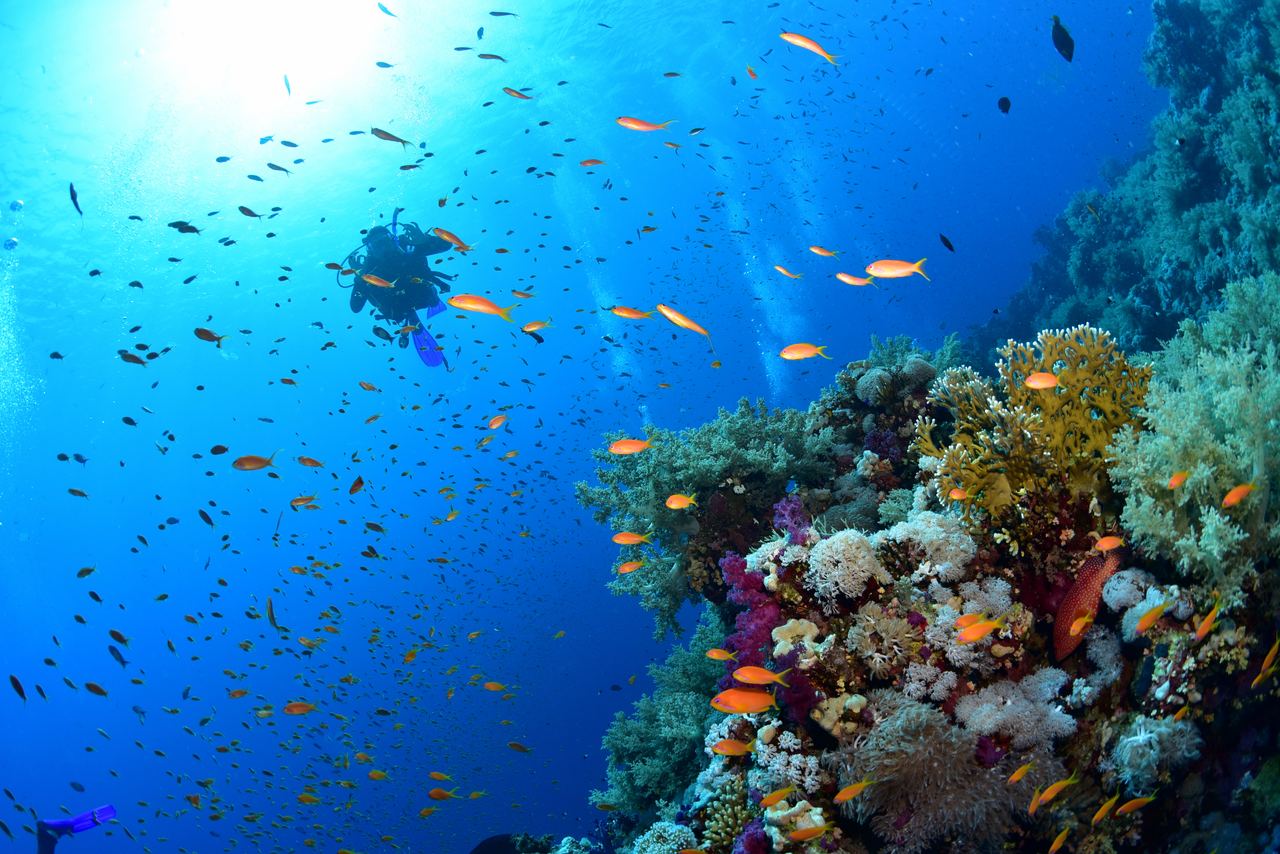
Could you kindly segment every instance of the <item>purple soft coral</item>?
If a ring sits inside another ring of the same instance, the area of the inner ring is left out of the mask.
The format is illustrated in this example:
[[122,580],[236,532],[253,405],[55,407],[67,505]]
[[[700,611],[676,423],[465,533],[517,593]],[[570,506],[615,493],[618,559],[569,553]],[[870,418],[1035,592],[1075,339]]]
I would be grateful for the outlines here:
[[763,576],[759,573],[748,571],[746,559],[731,550],[720,559],[719,565],[726,584],[729,589],[727,596],[730,602],[753,609],[771,598],[763,590]]
[[731,854],[771,854],[773,847],[760,818],[755,818],[745,826],[735,841]]
[[787,496],[773,506],[774,516],[773,523],[775,528],[786,532],[791,543],[803,543],[811,526],[811,518],[804,508],[802,499],[796,493]]

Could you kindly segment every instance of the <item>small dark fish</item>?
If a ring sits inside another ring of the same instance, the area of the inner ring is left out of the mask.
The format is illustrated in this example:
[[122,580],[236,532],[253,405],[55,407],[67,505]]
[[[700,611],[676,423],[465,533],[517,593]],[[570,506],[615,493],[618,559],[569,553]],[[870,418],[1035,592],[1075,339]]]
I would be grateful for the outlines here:
[[261,218],[261,215],[257,214],[251,209],[246,206],[241,205],[238,209],[242,214],[248,217]]
[[1053,23],[1052,34],[1052,39],[1055,49],[1066,61],[1071,62],[1074,54],[1075,44],[1073,39],[1067,30],[1061,23],[1058,15],[1053,15],[1052,19]]
[[298,144],[288,140],[280,140],[279,143],[283,146],[287,147],[294,148],[298,147]]
[[394,340],[390,332],[379,326],[375,326],[373,329],[373,334],[382,340],[390,342]]
[[78,195],[73,182],[69,184],[69,189],[70,199],[81,218],[83,218],[83,212],[78,201]]
[[394,17],[399,17],[389,10],[382,2],[377,4],[380,11],[389,16]]
[[291,96],[291,87],[287,73],[283,77],[283,81],[286,89],[287,95]]
[[525,334],[534,339],[536,343],[540,344],[544,343],[544,339],[539,335],[535,332],[525,332]]
[[998,108],[1002,114],[1008,114],[1011,107],[1011,102],[1009,98],[1002,96],[997,103]]
[[370,133],[380,140],[395,142],[402,144],[402,147],[406,147],[409,143],[408,141],[380,128],[371,128]]
[[0,821],[0,830],[11,840],[16,840],[13,834],[7,825],[2,821]]
[[109,645],[108,650],[111,656],[123,667],[127,667],[129,662],[125,659],[121,651],[115,645]]
[[131,710],[137,715],[140,723],[145,724],[145,720],[146,712],[143,708],[138,705],[134,705]]
[[251,180],[259,182],[263,182],[264,180],[263,178],[255,174],[250,174],[245,177]]
[[78,793],[83,793],[87,790],[84,785],[76,781],[69,781],[69,784],[72,789]]
[[519,17],[516,13],[501,11],[491,11],[489,14],[494,17],[504,17],[508,16],[513,17]]
[[205,523],[211,527],[214,527],[214,522],[206,511],[202,509],[198,509],[198,514]]
[[180,233],[184,234],[201,233],[201,230],[186,221],[174,221],[169,223],[168,222],[168,227],[174,228]]
[[143,221],[141,216],[137,215],[131,215],[127,218],[130,220],[139,222]]
[[385,68],[390,68],[394,67],[393,64],[383,61],[379,61],[375,62],[376,67],[387,69]]
[[291,171],[286,168],[273,163],[268,162],[267,164],[268,168],[285,173],[287,175],[292,175]]
[[939,233],[939,238],[944,247],[951,252],[955,253],[955,248],[950,240],[945,234]]
[[478,58],[489,60],[498,60],[504,63],[508,62],[504,58],[499,55],[485,53],[487,54],[478,54]]
[[477,31],[477,39],[482,41],[484,34],[484,27],[480,27]]
[[218,163],[223,163],[228,162],[232,158],[229,156],[218,156],[214,161]]
[[21,683],[16,676],[11,674],[9,677],[10,682],[13,689],[21,699],[25,702],[27,698],[25,691]]
[[83,455],[77,452],[78,453],[73,453],[72,458],[77,462],[83,465],[88,463],[89,459]]

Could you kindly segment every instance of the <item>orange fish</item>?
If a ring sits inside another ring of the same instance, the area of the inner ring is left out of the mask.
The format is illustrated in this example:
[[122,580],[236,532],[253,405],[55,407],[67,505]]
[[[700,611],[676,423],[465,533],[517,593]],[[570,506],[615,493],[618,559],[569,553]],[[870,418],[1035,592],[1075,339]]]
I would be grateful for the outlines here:
[[629,561],[620,565],[616,568],[616,572],[621,575],[624,574],[628,574],[642,568],[644,564],[643,561]]
[[301,465],[309,467],[323,467],[323,463],[310,457],[304,456],[300,456],[296,459]]
[[948,493],[948,497],[952,500],[959,501],[964,500],[969,496],[966,490],[960,487],[953,487]]
[[1062,829],[1052,842],[1047,854],[1054,854],[1061,849],[1070,833],[1070,827]]
[[531,753],[533,749],[519,742],[511,741],[506,745],[511,749],[517,752],[526,753]]
[[780,802],[797,789],[794,785],[776,790],[764,796],[760,802],[760,806],[764,808],[770,807]]
[[1092,818],[1091,826],[1095,826],[1100,822],[1105,820],[1117,803],[1119,796],[1119,791],[1114,796],[1107,801],[1097,810]]
[[361,279],[371,285],[382,288],[395,288],[395,282],[390,282],[379,276],[371,274],[361,274]]
[[1037,787],[1033,793],[1033,796],[1028,808],[1028,814],[1034,816],[1039,806],[1040,802],[1041,790]]
[[929,277],[924,273],[923,265],[928,258],[922,258],[913,264],[900,260],[884,259],[875,261],[865,268],[865,272],[869,275],[876,278],[903,278],[918,274],[930,282]]
[[1024,385],[1029,388],[1035,390],[1045,390],[1057,387],[1059,383],[1057,376],[1049,372],[1033,372],[1026,377],[1024,381]]
[[316,496],[314,495],[310,495],[308,496],[302,496],[296,497],[290,501],[290,505],[293,507],[303,506],[309,504],[315,500]]
[[364,486],[364,482],[362,476],[357,476],[350,486],[349,489],[349,494],[353,495],[361,491]]
[[225,339],[226,335],[219,335],[212,331],[206,328],[196,328],[194,331],[195,336],[201,340],[216,344],[217,348],[221,349],[221,342]]
[[678,494],[669,495],[664,503],[667,508],[674,510],[679,510],[686,509],[691,506],[696,506],[696,501],[692,495]]
[[302,715],[315,711],[317,707],[313,704],[306,702],[298,701],[286,704],[283,708],[283,712],[288,715]]
[[1014,771],[1007,780],[1007,784],[1014,784],[1020,781],[1028,772],[1034,764],[1034,761],[1029,761]]
[[657,304],[658,311],[671,322],[676,325],[710,338],[706,329],[679,312],[672,308],[663,304]]
[[1189,470],[1182,470],[1173,473],[1170,478],[1166,486],[1170,490],[1179,488],[1185,483],[1190,474]]
[[1131,799],[1117,808],[1115,814],[1117,817],[1122,816],[1140,809],[1156,799],[1153,795],[1148,797],[1140,797]]
[[487,298],[479,295],[464,294],[452,297],[447,300],[450,305],[459,309],[498,316],[508,322],[513,321],[509,313],[518,306],[514,305],[506,308],[501,308]]
[[1164,612],[1171,602],[1164,602],[1146,611],[1139,619],[1135,630],[1137,634],[1143,634],[1160,619]]
[[445,790],[439,787],[435,787],[428,791],[428,797],[434,800],[445,800],[457,798],[457,788],[449,790]]
[[1076,637],[1086,630],[1090,624],[1094,621],[1095,615],[1091,613],[1085,613],[1074,620],[1069,629],[1069,637]]
[[1189,704],[1185,704],[1173,715],[1172,719],[1176,722],[1181,720],[1186,717],[1190,707]]
[[550,320],[546,321],[532,321],[522,326],[522,331],[526,333],[534,333],[546,328],[550,325]]
[[530,100],[531,97],[512,88],[508,87],[503,87],[503,92],[514,98],[524,100]]
[[483,689],[493,692],[498,692],[506,690],[507,685],[494,681],[488,681],[482,684]]
[[512,289],[511,293],[518,299],[532,299],[535,297],[535,293]]
[[590,167],[602,165],[606,162],[598,159],[591,158],[580,161],[580,166],[586,167]]
[[382,781],[388,779],[388,775],[385,771],[374,769],[367,773],[368,778],[375,781]]
[[320,803],[320,799],[314,795],[307,793],[302,793],[297,796],[298,803],[309,805],[314,805]]
[[451,776],[442,772],[432,771],[428,775],[431,779],[439,781],[451,781]]
[[798,279],[802,278],[802,274],[796,274],[791,272],[781,265],[774,265],[774,269],[791,279]]
[[964,644],[974,643],[988,636],[993,632],[1004,628],[1005,622],[1003,617],[996,620],[984,620],[971,624],[959,632],[957,636],[957,643]]
[[841,789],[834,797],[833,802],[837,804],[842,804],[858,796],[870,785],[875,782],[869,778],[865,778],[861,781],[847,786]]
[[461,254],[473,250],[472,246],[468,245],[453,233],[442,228],[437,227],[432,229],[432,233],[437,236],[453,245]]
[[790,669],[775,673],[765,668],[757,666],[744,666],[736,669],[733,674],[734,679],[744,684],[759,685],[777,684],[788,687],[783,678]]
[[629,455],[641,452],[651,447],[651,440],[625,439],[621,439],[611,443],[608,448],[609,453],[617,455]]
[[956,629],[964,629],[987,618],[986,615],[980,612],[975,612],[957,617],[954,624]]
[[624,531],[613,534],[612,540],[615,544],[624,545],[638,545],[642,543],[651,544],[650,534],[641,535],[633,532],[628,532]]
[[1106,552],[1125,545],[1124,541],[1121,537],[1112,535],[1102,537],[1094,544],[1094,548],[1101,552]]
[[742,756],[752,752],[754,749],[755,741],[748,743],[744,743],[740,741],[726,738],[715,743],[711,748],[714,753],[727,756]]
[[504,414],[499,414],[501,415],[494,416],[487,424],[488,429],[495,430],[502,426],[508,421],[508,416]]
[[746,70],[749,77],[753,80],[757,79],[757,74],[751,65],[747,65]]
[[275,453],[270,456],[265,458],[257,455],[247,455],[237,458],[233,463],[233,468],[243,471],[256,471],[273,465],[273,461]]
[[836,257],[838,253],[827,249],[818,245],[813,245],[808,248],[813,253],[823,257]]
[[720,648],[710,648],[705,654],[707,658],[718,661],[725,661],[736,660],[737,653],[728,651]]
[[874,284],[874,277],[867,277],[865,278],[857,277],[847,273],[840,272],[836,274],[836,278],[843,283],[854,286],[862,286]]
[[1214,605],[1210,611],[1205,617],[1201,619],[1196,629],[1195,636],[1197,642],[1202,641],[1207,634],[1213,629],[1220,609],[1221,599],[1217,598]]
[[609,310],[614,314],[625,319],[643,319],[652,317],[652,312],[643,312],[636,309],[624,306],[616,306]]
[[788,833],[788,838],[793,841],[807,841],[819,838],[834,825],[824,823],[824,824],[801,829],[797,829],[793,830]]
[[1222,509],[1229,508],[1238,504],[1253,491],[1257,488],[1255,483],[1246,483],[1237,486],[1228,491],[1224,497],[1221,504]]
[[1047,787],[1039,797],[1038,804],[1045,805],[1052,801],[1062,790],[1071,785],[1078,783],[1079,779],[1074,771],[1073,771],[1070,777],[1056,782]]
[[616,119],[617,124],[625,128],[637,131],[643,131],[647,132],[660,130],[665,128],[675,120],[669,120],[660,124],[656,124],[633,117],[622,116]]
[[779,354],[782,359],[792,361],[809,359],[815,356],[820,356],[826,359],[831,359],[825,354],[826,346],[817,346],[807,343],[797,343],[785,347]]
[[835,57],[826,52],[818,43],[807,37],[794,33],[784,32],[779,35],[783,40],[793,45],[810,51],[820,56],[835,66]]
[[733,714],[750,714],[762,712],[770,708],[777,708],[773,693],[746,689],[732,688],[720,692],[710,701],[712,707],[718,711]]

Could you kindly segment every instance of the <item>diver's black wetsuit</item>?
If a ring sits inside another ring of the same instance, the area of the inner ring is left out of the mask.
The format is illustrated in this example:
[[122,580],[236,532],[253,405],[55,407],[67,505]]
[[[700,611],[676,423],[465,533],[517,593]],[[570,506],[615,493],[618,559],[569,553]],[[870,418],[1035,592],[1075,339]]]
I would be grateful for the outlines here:
[[[448,292],[451,288],[444,279],[451,278],[431,269],[428,256],[448,251],[450,243],[432,234],[424,234],[414,223],[401,224],[401,232],[394,241],[391,232],[381,225],[371,229],[364,240],[364,246],[348,257],[348,265],[357,270],[350,299],[351,310],[359,314],[371,302],[381,318],[392,324],[419,324],[417,311],[435,306],[441,301],[436,291]],[[395,285],[389,288],[373,285],[362,279],[364,275],[376,276]],[[407,337],[400,336],[401,346],[407,346]]]

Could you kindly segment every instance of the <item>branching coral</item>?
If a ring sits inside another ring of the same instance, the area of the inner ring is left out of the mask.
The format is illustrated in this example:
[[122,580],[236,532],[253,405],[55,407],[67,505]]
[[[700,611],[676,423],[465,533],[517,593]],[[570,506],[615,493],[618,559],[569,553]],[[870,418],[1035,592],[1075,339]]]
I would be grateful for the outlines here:
[[[1220,589],[1231,606],[1240,603],[1242,590],[1255,576],[1257,560],[1280,558],[1280,417],[1280,276],[1271,275],[1228,286],[1225,306],[1199,326],[1187,321],[1159,360],[1160,372],[1142,414],[1144,430],[1123,430],[1113,445],[1112,478],[1127,495],[1121,520],[1139,546],[1176,564],[1184,573]],[[1242,483],[1253,483],[1256,489],[1235,507],[1222,506],[1227,492]],[[1190,472],[1182,487],[1168,488],[1170,477],[1179,470]]]
[[[996,387],[966,367],[945,372],[935,384],[931,398],[951,412],[955,423],[949,442],[940,446],[933,435],[939,426],[928,416],[920,419],[916,446],[922,455],[939,460],[935,481],[940,500],[959,503],[969,521],[979,509],[1004,527],[1017,527],[1022,496],[1065,488],[1075,495],[1091,495],[1099,490],[1103,453],[1118,429],[1134,420],[1134,412],[1144,399],[1151,368],[1132,366],[1116,347],[1109,334],[1086,325],[1063,330],[1041,332],[1033,344],[1008,343],[1001,351],[1000,382]],[[1058,380],[1054,388],[1032,389],[1024,381],[1034,372],[1051,372]]]

